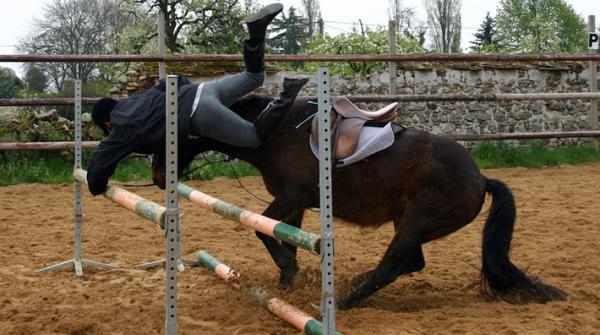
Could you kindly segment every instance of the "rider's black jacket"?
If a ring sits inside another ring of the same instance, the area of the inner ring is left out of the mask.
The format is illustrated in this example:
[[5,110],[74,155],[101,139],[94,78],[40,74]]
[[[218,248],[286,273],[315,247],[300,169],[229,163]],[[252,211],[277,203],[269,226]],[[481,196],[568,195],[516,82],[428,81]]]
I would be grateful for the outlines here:
[[[114,172],[119,161],[130,153],[153,154],[164,160],[165,150],[166,129],[165,114],[166,103],[165,99],[166,91],[165,81],[161,81],[158,85],[119,101],[111,112],[111,130],[107,138],[99,144],[93,153],[88,168],[87,179],[90,192],[95,195],[105,192],[109,178]],[[180,148],[187,146],[189,139],[189,122],[193,103],[198,85],[190,82],[187,78],[180,76],[178,83],[178,144]]]

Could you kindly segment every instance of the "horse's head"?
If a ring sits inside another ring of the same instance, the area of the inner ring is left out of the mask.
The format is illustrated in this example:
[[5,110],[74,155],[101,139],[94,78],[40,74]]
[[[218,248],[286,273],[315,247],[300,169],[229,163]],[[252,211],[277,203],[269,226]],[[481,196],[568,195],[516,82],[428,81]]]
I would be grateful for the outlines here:
[[[163,190],[166,186],[166,167],[165,162],[164,155],[154,154],[152,157],[152,177],[153,183]],[[178,176],[181,176],[182,174],[192,161],[197,154],[203,152],[190,149],[185,150],[179,150],[178,157]]]

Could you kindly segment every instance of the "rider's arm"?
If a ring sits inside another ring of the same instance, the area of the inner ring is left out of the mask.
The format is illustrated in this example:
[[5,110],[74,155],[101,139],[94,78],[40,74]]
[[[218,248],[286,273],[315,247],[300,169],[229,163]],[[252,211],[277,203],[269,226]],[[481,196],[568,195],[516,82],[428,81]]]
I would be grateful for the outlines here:
[[113,174],[119,161],[126,156],[133,152],[133,147],[129,144],[119,141],[111,140],[110,135],[107,140],[100,143],[93,153],[88,168],[87,178],[89,191],[94,195],[105,193],[109,178],[113,175]]

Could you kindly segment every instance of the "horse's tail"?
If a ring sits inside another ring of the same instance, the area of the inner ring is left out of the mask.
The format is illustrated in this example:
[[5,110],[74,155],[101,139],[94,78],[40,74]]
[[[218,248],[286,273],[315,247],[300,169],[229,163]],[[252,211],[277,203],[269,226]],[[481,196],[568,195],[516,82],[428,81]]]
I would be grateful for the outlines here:
[[513,303],[522,303],[533,302],[544,303],[554,300],[565,300],[567,295],[564,291],[552,286],[545,284],[540,280],[529,277],[510,261],[509,254],[516,214],[515,202],[511,191],[503,182],[492,179],[487,179],[487,190],[492,196],[492,203],[483,233],[483,250],[482,255],[483,265],[481,274],[483,291],[494,297],[498,297]]

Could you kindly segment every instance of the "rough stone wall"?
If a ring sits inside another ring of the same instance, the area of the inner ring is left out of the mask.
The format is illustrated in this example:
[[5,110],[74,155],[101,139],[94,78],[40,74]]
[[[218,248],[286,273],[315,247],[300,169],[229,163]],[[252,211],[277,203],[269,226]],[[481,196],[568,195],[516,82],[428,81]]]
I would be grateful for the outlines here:
[[[423,102],[401,102],[398,107],[399,113],[399,122],[407,126],[439,134],[479,134],[525,132],[590,130],[589,100],[535,100],[530,101],[466,102],[462,101],[444,102],[437,101]],[[457,94],[540,93],[587,92],[589,73],[586,63],[568,62],[512,64],[481,63],[440,64],[422,63],[403,64],[399,67],[396,80],[397,94]],[[389,72],[374,73],[366,78],[353,77],[347,78],[336,76],[331,76],[331,90],[333,95],[388,95]],[[272,72],[267,75],[267,80],[258,93],[275,95],[279,94],[284,76],[311,76],[311,80],[300,94],[305,95],[316,95],[316,80],[312,74],[304,74],[280,72]],[[138,87],[136,75],[147,82],[150,76],[129,72],[128,79],[121,83],[123,87],[130,87],[130,89],[117,89],[113,92],[118,96],[126,95]],[[371,109],[382,107],[385,103],[359,104],[362,108]],[[559,141],[547,140],[553,143],[562,143],[579,140],[574,138]],[[198,82],[213,79],[210,77],[191,77]]]

